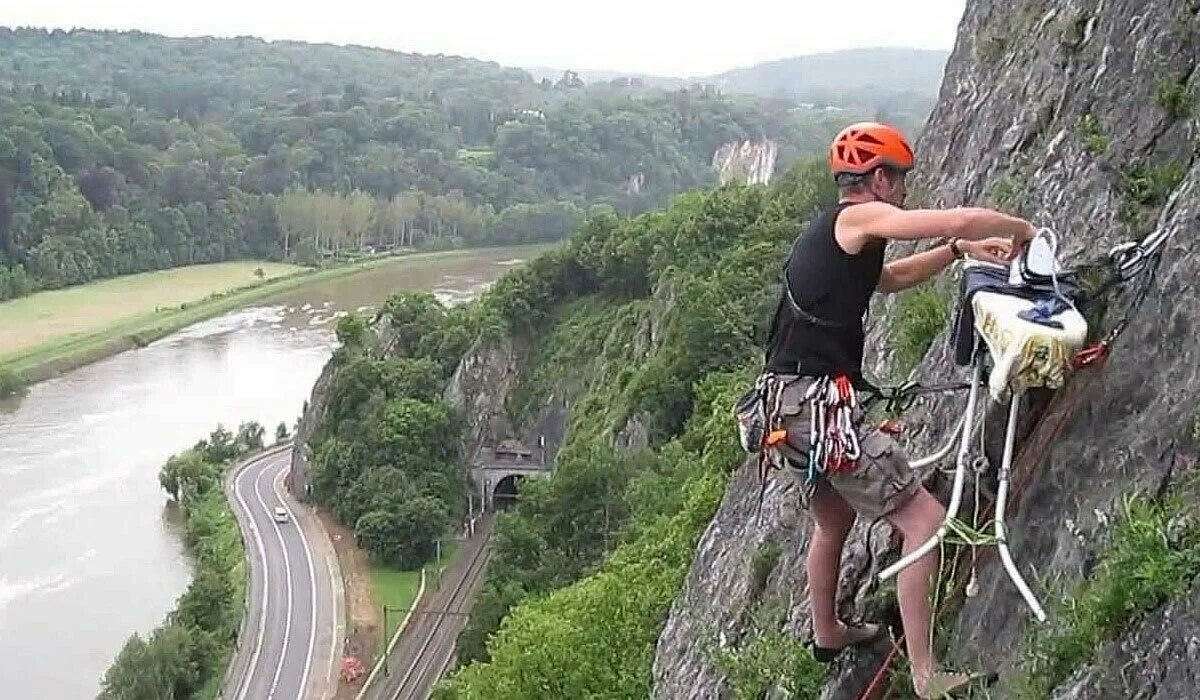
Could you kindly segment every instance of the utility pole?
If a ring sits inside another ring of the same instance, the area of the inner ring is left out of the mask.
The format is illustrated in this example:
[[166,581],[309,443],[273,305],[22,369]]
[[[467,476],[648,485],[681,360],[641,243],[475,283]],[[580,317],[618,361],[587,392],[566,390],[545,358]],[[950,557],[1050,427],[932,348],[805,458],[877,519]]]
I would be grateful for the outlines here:
[[381,631],[381,643],[380,652],[383,657],[383,668],[385,677],[390,675],[388,666],[387,641],[387,634],[388,626],[387,621],[388,607],[383,604],[383,623]]

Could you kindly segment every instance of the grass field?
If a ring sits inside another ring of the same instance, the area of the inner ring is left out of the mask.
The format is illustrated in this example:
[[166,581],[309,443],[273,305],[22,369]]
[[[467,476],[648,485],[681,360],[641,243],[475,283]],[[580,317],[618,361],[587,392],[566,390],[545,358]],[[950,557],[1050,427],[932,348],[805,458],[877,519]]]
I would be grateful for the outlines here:
[[[420,571],[399,571],[386,567],[376,566],[372,571],[372,582],[377,604],[388,608],[385,639],[389,640],[406,615],[406,610],[413,605],[420,584]],[[449,565],[456,553],[459,544],[452,542],[447,542],[443,544],[441,563],[442,571]],[[435,590],[438,580],[438,571],[436,562],[431,561],[427,566],[427,592]]]
[[[11,349],[0,349],[0,378],[7,383],[28,384],[133,347],[141,346],[187,326],[312,283],[339,278],[384,265],[403,264],[417,265],[447,258],[478,255],[479,249],[461,249],[435,252],[373,257],[354,263],[318,270],[266,263],[230,263],[250,270],[250,280],[242,283],[236,267],[223,279],[224,291],[211,291],[197,300],[168,303],[176,297],[167,289],[135,278],[154,279],[154,275],[182,274],[215,266],[197,266],[102,281],[69,289],[43,293],[0,304],[0,342]],[[71,313],[84,328],[59,323],[54,312],[44,309],[57,307],[62,313]],[[251,273],[261,265],[265,272],[282,276],[261,282]],[[512,251],[539,250],[546,246],[517,246]],[[137,307],[124,314],[117,311],[124,305]],[[191,289],[213,289],[197,281]],[[42,337],[33,345],[23,339],[28,337]],[[108,314],[103,324],[92,318]],[[116,289],[96,294],[111,284]]]
[[202,300],[209,295],[264,281],[255,276],[254,271],[261,267],[266,281],[302,271],[302,267],[277,263],[242,261],[192,266],[125,276],[58,290],[42,292],[0,304],[0,359],[44,343],[89,333],[159,309]]
[[394,632],[406,615],[406,609],[412,606],[419,586],[420,578],[420,571],[399,571],[384,567],[378,567],[372,571],[372,582],[377,603],[388,608],[386,619],[387,627],[383,638],[389,640]]

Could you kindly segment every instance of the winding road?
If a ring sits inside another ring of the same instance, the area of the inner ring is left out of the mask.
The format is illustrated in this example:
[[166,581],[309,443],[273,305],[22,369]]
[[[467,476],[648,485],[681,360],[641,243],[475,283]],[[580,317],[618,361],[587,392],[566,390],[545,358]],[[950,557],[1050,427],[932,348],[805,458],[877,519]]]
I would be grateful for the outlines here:
[[[295,700],[332,697],[336,690],[338,643],[342,636],[342,592],[336,556],[321,525],[308,507],[297,502],[284,488],[282,483],[291,461],[291,446],[284,446],[254,457],[231,470],[226,486],[245,541],[250,570],[246,612],[238,644],[220,695],[223,700]],[[288,521],[278,524],[272,514],[278,505],[288,511]]]

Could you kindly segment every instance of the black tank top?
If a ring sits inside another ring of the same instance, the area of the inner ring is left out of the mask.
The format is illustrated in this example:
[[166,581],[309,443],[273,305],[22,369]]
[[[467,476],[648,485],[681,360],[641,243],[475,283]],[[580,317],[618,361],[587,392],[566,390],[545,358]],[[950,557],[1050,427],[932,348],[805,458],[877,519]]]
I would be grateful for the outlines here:
[[[777,372],[816,376],[845,372],[857,383],[862,382],[862,363],[865,338],[863,324],[865,314],[880,277],[886,249],[886,240],[872,240],[858,254],[845,253],[834,237],[834,225],[838,215],[852,203],[840,203],[824,210],[812,220],[807,231],[796,238],[783,271],[781,295],[769,335],[766,363],[768,369]],[[788,283],[796,305],[788,298]]]

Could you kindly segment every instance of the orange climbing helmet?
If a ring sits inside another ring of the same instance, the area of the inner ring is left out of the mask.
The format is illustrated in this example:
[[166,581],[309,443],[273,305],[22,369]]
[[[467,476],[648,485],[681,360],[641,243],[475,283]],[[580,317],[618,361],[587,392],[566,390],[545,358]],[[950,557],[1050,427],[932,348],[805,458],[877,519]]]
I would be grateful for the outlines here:
[[865,174],[878,167],[886,166],[906,171],[914,166],[913,150],[902,134],[895,128],[875,122],[859,122],[846,127],[836,136],[831,145],[829,155],[829,166],[835,176],[843,173],[858,175]]

